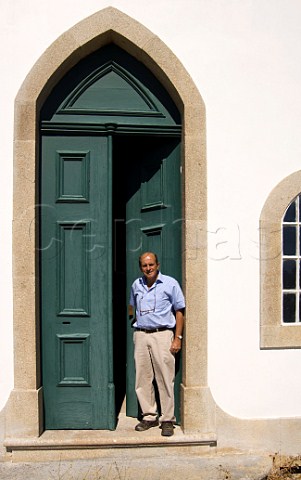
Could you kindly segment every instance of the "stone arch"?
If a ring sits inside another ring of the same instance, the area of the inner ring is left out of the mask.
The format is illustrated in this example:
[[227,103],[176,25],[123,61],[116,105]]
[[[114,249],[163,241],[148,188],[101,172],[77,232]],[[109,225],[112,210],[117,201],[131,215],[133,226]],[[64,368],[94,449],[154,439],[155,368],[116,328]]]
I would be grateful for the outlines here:
[[55,84],[80,60],[94,51],[111,42],[119,46],[145,64],[158,79],[173,99],[182,115],[183,123],[183,154],[184,174],[183,197],[184,229],[183,244],[183,281],[187,303],[185,337],[183,352],[182,419],[183,432],[207,434],[214,431],[214,405],[207,383],[207,305],[206,174],[205,137],[205,110],[203,101],[195,85],[181,63],[162,41],[145,27],[115,8],[109,7],[83,20],[59,37],[43,54],[29,73],[19,91],[15,103],[14,178],[13,262],[14,308],[14,335],[15,383],[8,402],[6,420],[6,438],[38,437],[43,429],[42,391],[40,369],[39,303],[38,220],[36,216],[39,182],[38,160],[39,150],[38,125],[40,108]]
[[296,171],[280,181],[273,189],[266,200],[262,210],[260,218],[260,283],[261,295],[260,316],[261,348],[266,349],[301,348],[301,325],[295,323],[293,328],[289,325],[282,324],[282,220],[286,209],[294,198],[300,194],[301,171]]

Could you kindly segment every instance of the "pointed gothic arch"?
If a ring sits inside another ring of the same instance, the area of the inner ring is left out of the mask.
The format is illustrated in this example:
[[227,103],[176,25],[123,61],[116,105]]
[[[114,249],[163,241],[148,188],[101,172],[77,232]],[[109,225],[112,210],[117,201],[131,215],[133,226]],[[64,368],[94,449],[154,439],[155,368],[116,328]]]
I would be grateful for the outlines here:
[[20,89],[15,102],[14,183],[13,257],[15,383],[8,402],[6,420],[7,445],[10,449],[16,440],[21,444],[24,438],[37,438],[43,430],[43,407],[40,368],[39,297],[39,250],[37,207],[39,182],[38,159],[39,150],[38,127],[40,109],[53,87],[79,61],[94,51],[109,43],[115,43],[143,63],[153,73],[169,94],[181,112],[183,124],[183,156],[184,174],[183,197],[184,232],[183,239],[183,281],[187,302],[185,340],[183,352],[182,425],[184,432],[208,434],[215,431],[214,418],[214,404],[207,383],[207,304],[206,196],[205,119],[205,108],[199,92],[181,63],[160,39],[139,23],[114,8],[109,7],[80,22],[56,40],[45,52],[31,70]]

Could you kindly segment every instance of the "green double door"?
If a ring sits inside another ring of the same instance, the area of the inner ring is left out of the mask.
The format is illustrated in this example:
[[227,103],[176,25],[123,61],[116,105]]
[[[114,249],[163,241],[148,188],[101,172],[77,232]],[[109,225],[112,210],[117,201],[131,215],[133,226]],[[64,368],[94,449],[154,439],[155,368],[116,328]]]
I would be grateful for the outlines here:
[[[181,224],[180,142],[178,138],[160,138],[149,136],[123,136],[78,134],[74,135],[60,133],[59,135],[43,135],[41,143],[41,167],[40,230],[42,371],[45,429],[114,429],[120,407],[126,394],[127,415],[137,416],[137,403],[134,388],[134,376],[132,333],[127,307],[131,283],[139,274],[138,257],[143,251],[152,250],[157,252],[161,261],[162,271],[181,280]],[[179,406],[179,384],[176,395],[177,410]],[[177,383],[181,380],[179,371]]]

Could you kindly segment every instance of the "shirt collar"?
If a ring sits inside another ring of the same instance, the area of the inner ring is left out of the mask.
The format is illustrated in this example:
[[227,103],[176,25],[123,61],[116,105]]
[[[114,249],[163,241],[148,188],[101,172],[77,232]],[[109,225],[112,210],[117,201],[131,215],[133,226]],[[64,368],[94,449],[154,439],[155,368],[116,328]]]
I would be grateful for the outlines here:
[[[159,270],[157,278],[153,285],[151,286],[154,286],[159,283],[163,283],[163,278],[161,273]],[[141,281],[139,282],[145,286],[146,286],[146,279],[143,274],[143,276],[138,279]]]

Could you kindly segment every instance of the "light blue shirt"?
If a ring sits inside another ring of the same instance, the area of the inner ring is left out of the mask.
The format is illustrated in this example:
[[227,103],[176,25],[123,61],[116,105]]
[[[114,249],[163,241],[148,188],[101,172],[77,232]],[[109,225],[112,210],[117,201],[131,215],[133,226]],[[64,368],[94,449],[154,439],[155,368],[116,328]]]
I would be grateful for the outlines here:
[[152,329],[161,327],[174,328],[176,323],[175,315],[175,311],[185,308],[185,301],[183,293],[179,284],[174,278],[164,275],[159,272],[156,282],[149,289],[144,276],[136,279],[131,288],[130,303],[136,310],[136,321],[133,326],[139,328]]

